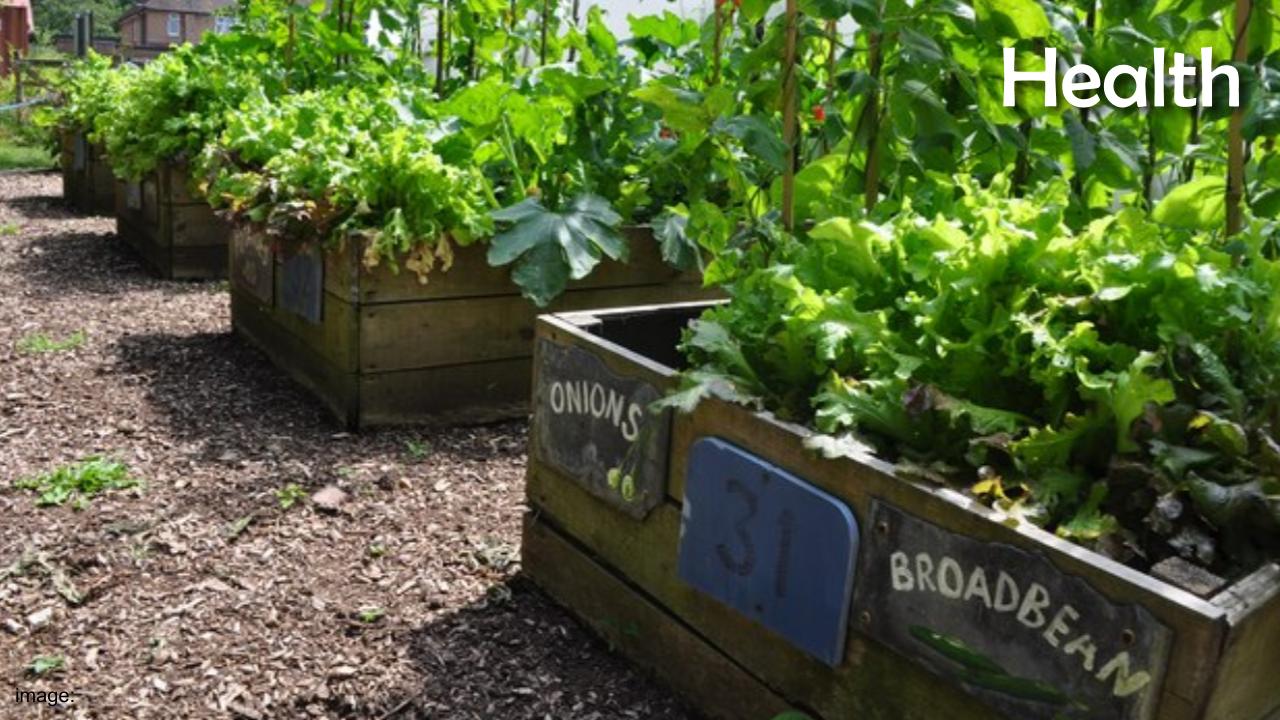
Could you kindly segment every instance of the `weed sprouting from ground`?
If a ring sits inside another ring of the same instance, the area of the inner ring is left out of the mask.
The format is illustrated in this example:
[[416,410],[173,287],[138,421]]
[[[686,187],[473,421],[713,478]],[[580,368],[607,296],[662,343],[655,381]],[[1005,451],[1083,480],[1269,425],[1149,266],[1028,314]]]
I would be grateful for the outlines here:
[[39,494],[36,503],[40,506],[62,505],[71,499],[77,509],[83,509],[97,495],[107,490],[126,489],[139,486],[139,480],[131,476],[126,464],[95,456],[86,459],[77,464],[64,466],[39,476],[19,479],[14,484],[17,488],[30,490]]
[[56,340],[42,333],[35,333],[27,335],[20,339],[17,344],[17,349],[21,352],[29,354],[40,354],[69,351],[83,346],[87,339],[85,331],[77,331],[61,340]]

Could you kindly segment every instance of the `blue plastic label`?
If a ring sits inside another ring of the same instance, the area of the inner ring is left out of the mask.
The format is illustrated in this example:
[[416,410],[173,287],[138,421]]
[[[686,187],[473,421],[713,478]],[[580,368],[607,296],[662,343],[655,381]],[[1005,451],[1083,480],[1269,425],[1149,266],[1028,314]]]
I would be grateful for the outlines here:
[[832,667],[842,660],[859,540],[858,522],[848,505],[805,481],[733,445],[714,437],[697,440],[690,450],[683,511],[678,573],[683,581],[753,619]]

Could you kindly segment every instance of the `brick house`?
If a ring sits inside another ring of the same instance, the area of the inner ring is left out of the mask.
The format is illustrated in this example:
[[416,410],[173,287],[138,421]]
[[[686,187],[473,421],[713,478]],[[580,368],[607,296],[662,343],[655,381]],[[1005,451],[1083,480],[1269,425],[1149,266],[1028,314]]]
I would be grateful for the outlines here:
[[170,47],[188,42],[197,43],[206,31],[224,32],[231,28],[232,16],[218,12],[234,5],[235,0],[138,0],[115,23],[120,35],[120,52],[123,57],[133,60],[146,60],[154,57]]
[[0,0],[0,75],[8,76],[10,72],[10,62],[14,55],[27,55],[30,38],[35,29],[32,8],[29,0]]

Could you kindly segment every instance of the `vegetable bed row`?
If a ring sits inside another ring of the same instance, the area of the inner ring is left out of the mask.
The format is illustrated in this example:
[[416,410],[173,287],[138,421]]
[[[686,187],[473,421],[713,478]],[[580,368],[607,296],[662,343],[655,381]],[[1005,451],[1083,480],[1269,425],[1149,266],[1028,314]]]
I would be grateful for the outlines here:
[[[307,6],[243,0],[236,31],[174,50],[139,70],[91,57],[67,74],[64,105],[46,118],[64,134],[68,199],[76,202],[103,157],[120,179],[114,197],[120,231],[164,277],[229,276],[234,329],[312,392],[347,426],[489,420],[523,413],[533,397],[525,571],[612,641],[720,717],[764,719],[796,706],[820,717],[966,717],[1260,720],[1280,712],[1280,693],[1268,684],[1280,632],[1280,21],[1274,4],[1249,0],[914,0],[709,2],[702,23],[667,13],[630,19],[632,38],[619,42],[599,9],[534,0],[497,3],[340,2]],[[1026,70],[1045,48],[1098,67],[1149,62],[1154,47],[1211,56],[1243,76],[1242,106],[1080,109],[1048,105],[1027,83],[1005,107],[998,49],[1008,46]],[[637,310],[634,306],[712,299],[722,303]]]

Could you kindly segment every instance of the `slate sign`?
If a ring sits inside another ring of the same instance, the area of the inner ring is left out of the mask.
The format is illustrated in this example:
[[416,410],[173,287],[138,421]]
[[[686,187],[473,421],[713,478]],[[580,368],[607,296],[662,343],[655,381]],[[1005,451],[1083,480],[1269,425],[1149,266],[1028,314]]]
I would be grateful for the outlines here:
[[864,548],[853,611],[864,632],[948,679],[1013,720],[1151,720],[1155,711],[1173,637],[1171,631],[1138,605],[1116,605],[1080,577],[1065,574],[1041,555],[1008,545],[981,541],[950,532],[880,501],[873,502],[869,527],[875,528]]
[[620,375],[609,369],[599,357],[577,346],[565,346],[540,337],[537,348],[538,382],[535,399],[536,437],[538,456],[600,499],[636,519],[643,519],[665,497],[670,426],[670,410],[655,415],[648,407],[662,396],[658,389],[642,379]]
[[248,292],[265,306],[272,306],[274,301],[273,255],[268,245],[246,227],[238,226],[233,229],[230,240],[232,247],[232,258],[231,277],[234,284]]
[[680,542],[678,571],[680,579],[785,637],[790,642],[832,667],[842,661],[859,540],[858,524],[851,510],[840,500],[764,460],[718,438],[702,438],[690,448]]
[[136,182],[127,181],[124,183],[125,201],[125,208],[132,210],[141,210],[143,203],[141,182]]
[[86,170],[88,150],[88,142],[83,134],[78,133],[74,136],[73,145],[73,170],[78,171]]
[[283,261],[281,271],[281,292],[280,305],[282,309],[294,313],[312,324],[320,324],[322,313],[323,278],[323,260],[320,252],[315,247],[293,253]]

